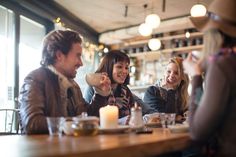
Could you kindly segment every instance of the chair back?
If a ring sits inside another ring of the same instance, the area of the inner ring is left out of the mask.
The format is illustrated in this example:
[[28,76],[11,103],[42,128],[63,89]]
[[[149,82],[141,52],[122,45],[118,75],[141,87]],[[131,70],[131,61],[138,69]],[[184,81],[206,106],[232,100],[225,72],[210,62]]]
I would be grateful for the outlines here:
[[20,129],[18,128],[20,127],[19,122],[19,109],[1,109],[0,107],[0,117],[1,121],[0,126],[0,135],[7,135],[18,134]]

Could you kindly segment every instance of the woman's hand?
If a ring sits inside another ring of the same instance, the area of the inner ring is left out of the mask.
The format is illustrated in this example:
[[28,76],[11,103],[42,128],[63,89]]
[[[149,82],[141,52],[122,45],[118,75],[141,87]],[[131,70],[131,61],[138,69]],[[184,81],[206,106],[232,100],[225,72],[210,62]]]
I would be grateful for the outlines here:
[[100,85],[99,85],[95,87],[94,88],[96,93],[97,93],[103,96],[108,96],[110,94],[111,86],[111,82],[107,74],[108,73],[102,73],[102,76],[100,81]]
[[175,121],[179,123],[181,123],[186,119],[181,115],[176,115]]
[[192,55],[192,53],[189,53],[187,58],[183,61],[184,72],[190,76],[192,77],[196,75],[201,75],[202,71],[200,64],[201,66],[201,60],[197,61],[194,61]]

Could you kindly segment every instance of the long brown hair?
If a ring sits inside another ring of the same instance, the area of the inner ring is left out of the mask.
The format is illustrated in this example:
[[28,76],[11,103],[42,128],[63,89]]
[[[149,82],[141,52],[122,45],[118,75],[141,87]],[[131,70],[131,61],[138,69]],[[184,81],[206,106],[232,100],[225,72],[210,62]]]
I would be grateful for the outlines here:
[[184,73],[183,64],[182,65],[183,59],[180,57],[174,57],[169,60],[169,63],[173,63],[177,65],[178,67],[181,78],[181,81],[178,87],[177,87],[179,91],[180,89],[181,100],[183,108],[183,109],[187,109],[189,107],[187,106],[189,97],[188,92],[189,79],[188,75]]

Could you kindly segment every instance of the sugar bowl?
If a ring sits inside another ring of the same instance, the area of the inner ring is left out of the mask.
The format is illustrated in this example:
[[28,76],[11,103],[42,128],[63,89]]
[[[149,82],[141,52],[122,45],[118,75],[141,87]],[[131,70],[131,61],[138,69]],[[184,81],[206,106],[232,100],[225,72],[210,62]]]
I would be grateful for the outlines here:
[[99,123],[99,119],[97,117],[93,116],[89,116],[87,117],[75,117],[73,118],[73,122],[71,126],[73,130],[73,135],[76,136],[92,136],[97,134],[98,133]]

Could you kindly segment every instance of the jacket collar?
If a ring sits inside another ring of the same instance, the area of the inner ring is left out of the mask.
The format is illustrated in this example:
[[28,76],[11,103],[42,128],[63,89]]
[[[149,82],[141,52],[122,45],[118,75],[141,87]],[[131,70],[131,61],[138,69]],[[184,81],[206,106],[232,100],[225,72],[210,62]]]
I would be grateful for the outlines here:
[[48,69],[56,75],[58,76],[58,80],[59,80],[61,86],[65,89],[67,89],[73,86],[73,80],[71,80],[64,76],[63,74],[56,70],[54,66],[50,65],[46,67],[48,68]]

